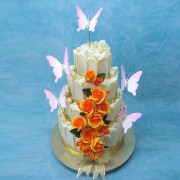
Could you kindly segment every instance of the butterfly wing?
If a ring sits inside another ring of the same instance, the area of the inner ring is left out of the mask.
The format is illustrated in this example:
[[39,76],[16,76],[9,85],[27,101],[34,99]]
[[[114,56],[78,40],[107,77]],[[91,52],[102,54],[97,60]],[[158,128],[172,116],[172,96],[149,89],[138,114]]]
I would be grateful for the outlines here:
[[51,112],[53,112],[53,110],[57,108],[57,106],[58,102],[56,96],[55,98],[54,94],[49,91],[45,89],[44,92],[45,93],[48,100],[49,100],[49,104],[51,108]]
[[95,27],[98,21],[98,19],[102,10],[103,10],[103,7],[101,7],[96,13],[90,22],[89,27],[89,31],[95,32],[93,31],[95,31]]
[[69,75],[70,71],[68,57],[68,49],[66,46],[64,54],[64,63],[63,67],[65,70],[67,75]]
[[59,100],[61,107],[62,107],[66,108],[67,104],[66,106],[66,101],[65,92],[66,86],[65,84],[62,88],[60,93]]
[[127,87],[128,91],[130,92],[135,96],[136,95],[136,91],[138,87],[138,82],[142,74],[142,71],[139,71],[137,72],[131,76],[128,80]]
[[87,26],[89,22],[87,19],[86,15],[84,13],[81,8],[77,5],[76,6],[77,16],[79,17],[78,22],[78,27],[77,31],[84,30]]
[[121,91],[123,91],[126,86],[126,79],[125,70],[123,65],[121,65],[121,78],[122,76],[121,85]]
[[61,63],[54,57],[49,55],[47,55],[46,58],[48,61],[50,66],[53,67],[53,72],[55,76],[56,77],[55,82],[58,82],[58,79],[62,77],[62,72],[63,68]]
[[126,117],[123,123],[124,133],[127,133],[127,130],[132,127],[133,123],[137,121],[136,120],[140,118],[142,115],[141,113],[133,113],[127,116]]
[[122,119],[125,115],[126,111],[126,106],[123,105],[121,108],[121,110],[119,114],[119,116],[116,122],[116,125],[114,126],[116,126],[120,123]]

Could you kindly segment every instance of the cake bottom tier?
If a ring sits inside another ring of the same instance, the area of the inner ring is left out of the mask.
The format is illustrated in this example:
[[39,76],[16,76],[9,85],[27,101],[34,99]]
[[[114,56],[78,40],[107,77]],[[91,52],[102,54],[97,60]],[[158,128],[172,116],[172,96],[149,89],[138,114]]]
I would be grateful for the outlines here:
[[[78,156],[79,154],[79,147],[76,146],[76,143],[81,139],[76,137],[74,137],[76,136],[69,131],[72,130],[72,126],[70,121],[67,120],[61,109],[62,108],[59,108],[58,113],[58,124],[60,131],[62,141],[66,149],[70,151],[73,154]],[[111,154],[115,152],[121,147],[123,140],[124,131],[121,123],[120,123],[116,126],[115,127],[115,123],[109,125],[110,134],[106,135],[105,135],[102,137],[105,144],[108,148],[106,148],[106,151],[111,153]]]

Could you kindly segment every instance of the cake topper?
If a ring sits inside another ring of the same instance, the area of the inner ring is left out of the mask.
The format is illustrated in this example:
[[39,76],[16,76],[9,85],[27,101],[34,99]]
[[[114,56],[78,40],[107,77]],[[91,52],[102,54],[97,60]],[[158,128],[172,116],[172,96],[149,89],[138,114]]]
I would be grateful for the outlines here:
[[49,100],[49,104],[51,108],[51,112],[56,109],[58,104],[60,104],[58,105],[62,108],[66,108],[66,104],[65,91],[66,85],[64,85],[61,90],[59,97],[60,98],[56,98],[54,94],[51,92],[45,89],[44,92],[45,93],[48,100]]
[[102,6],[100,9],[99,9],[91,20],[88,20],[85,14],[82,10],[77,4],[76,7],[76,8],[78,19],[79,17],[78,22],[78,27],[77,31],[84,30],[87,28],[89,29],[89,47],[90,45],[90,32],[94,32],[95,31],[95,27],[98,21],[98,19],[103,8]]
[[127,87],[127,90],[133,94],[135,97],[136,95],[136,91],[138,87],[138,83],[140,78],[142,74],[142,71],[139,71],[134,74],[128,79],[126,79],[126,77],[125,70],[123,65],[121,65],[121,74],[122,78],[121,83],[121,91],[124,91],[124,88]]
[[68,49],[66,46],[64,54],[64,64],[61,64],[55,57],[48,55],[46,57],[48,61],[50,66],[53,67],[53,72],[55,76],[56,77],[55,82],[58,82],[58,79],[62,77],[63,71],[64,70],[68,76],[70,73],[69,67],[68,54]]

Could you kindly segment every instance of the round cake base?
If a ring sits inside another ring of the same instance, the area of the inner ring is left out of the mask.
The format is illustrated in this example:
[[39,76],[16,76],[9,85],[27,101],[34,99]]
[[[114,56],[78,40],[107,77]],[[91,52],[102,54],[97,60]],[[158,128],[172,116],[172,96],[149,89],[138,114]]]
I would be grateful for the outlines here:
[[[135,145],[135,138],[134,133],[132,128],[128,130],[129,131],[125,134],[124,135],[124,139],[123,143],[121,147],[117,152],[112,155],[112,159],[109,163],[105,164],[106,173],[107,172],[113,170],[124,164],[129,158],[131,155],[134,149]],[[52,132],[51,141],[51,145],[54,153],[58,160],[62,163],[69,168],[73,170],[78,171],[79,166],[76,161],[77,161],[77,156],[72,155],[69,151],[66,150],[62,142],[60,132],[58,125],[57,123]]]

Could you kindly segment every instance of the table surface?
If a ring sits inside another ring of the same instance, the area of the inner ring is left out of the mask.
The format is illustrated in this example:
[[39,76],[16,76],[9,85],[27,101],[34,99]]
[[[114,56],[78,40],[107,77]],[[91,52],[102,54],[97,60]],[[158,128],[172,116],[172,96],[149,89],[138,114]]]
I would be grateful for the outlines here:
[[[50,108],[47,100],[43,92],[44,89],[48,89],[54,93],[58,94],[62,86],[66,81],[65,75],[58,83],[54,83],[54,75],[45,58],[46,54],[50,54],[56,57],[63,57],[64,48],[68,46],[70,63],[74,64],[72,50],[84,43],[88,41],[88,31],[77,32],[77,20],[75,6],[78,3],[86,13],[92,16],[100,6],[104,7],[95,31],[92,35],[92,40],[98,40],[105,39],[111,48],[113,59],[113,66],[119,66],[123,63],[128,75],[140,70],[144,71],[135,97],[125,91],[123,99],[128,107],[128,112],[142,112],[143,116],[135,123],[134,128],[136,139],[136,145],[135,150],[129,161],[120,168],[106,175],[107,179],[140,179],[144,180],[161,179],[180,179],[180,137],[178,132],[180,125],[180,56],[179,52],[180,46],[180,25],[179,21],[180,17],[179,11],[180,5],[178,0],[169,0],[147,1],[139,0],[135,1],[131,0],[114,0],[113,3],[109,1],[76,0],[72,2],[56,0],[52,1],[47,0],[29,1],[15,0],[17,1],[1,0],[0,3],[0,179],[63,179],[67,180],[76,179],[76,173],[63,166],[56,158],[53,153],[50,144],[50,138],[52,130],[57,121],[57,112],[50,113]],[[84,175],[79,179],[86,179]]]

